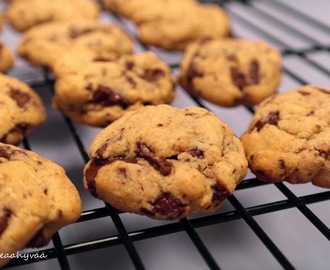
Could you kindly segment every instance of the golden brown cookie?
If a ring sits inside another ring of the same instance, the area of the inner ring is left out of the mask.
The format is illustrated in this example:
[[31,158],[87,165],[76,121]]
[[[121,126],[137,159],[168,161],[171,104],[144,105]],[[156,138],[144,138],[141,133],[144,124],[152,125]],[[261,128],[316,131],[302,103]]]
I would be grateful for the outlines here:
[[19,31],[25,31],[36,25],[48,22],[57,21],[75,20],[76,19],[96,20],[99,15],[100,9],[95,0],[58,0],[54,1],[44,0],[26,0],[22,1],[14,1],[8,5],[8,20],[15,29]]
[[[81,203],[79,195],[75,187],[67,177],[63,169],[59,166],[48,160],[37,155],[36,153],[18,148],[10,145],[0,143],[0,250],[2,254],[13,254],[22,249],[32,247],[41,247],[48,244],[55,232],[64,226],[74,222],[80,217],[81,209]],[[0,267],[9,262],[9,259],[0,258]]]
[[129,0],[125,1],[119,0],[104,0],[105,7],[117,14],[124,16],[131,20],[137,25],[138,37],[142,43],[158,47],[169,50],[184,50],[188,44],[200,38],[224,37],[230,35],[230,26],[229,19],[225,12],[219,5],[211,4],[202,4],[197,1],[191,0],[159,0],[155,1],[145,0]]
[[56,60],[60,57],[61,54],[72,48],[86,48],[94,51],[98,53],[110,53],[116,56],[131,53],[134,45],[132,39],[117,25],[85,20],[74,20],[74,21],[46,23],[32,28],[24,33],[18,46],[18,52],[20,56],[35,65],[45,67],[51,69]]
[[168,220],[182,218],[195,213],[210,212],[216,211],[226,198],[233,193],[237,185],[245,176],[247,169],[247,163],[241,143],[233,134],[230,128],[213,113],[198,107],[191,107],[181,109],[166,105],[147,106],[139,110],[126,114],[111,124],[99,133],[91,144],[90,151],[91,160],[86,164],[84,171],[84,185],[90,191],[92,195],[109,203],[116,208],[122,211],[145,215],[151,218]]
[[189,92],[194,96],[199,97],[221,106],[230,107],[242,104],[249,106],[255,105],[259,103],[267,97],[275,93],[282,77],[281,56],[275,49],[263,41],[256,41],[229,39],[205,39],[190,45],[185,52],[183,59],[180,66],[179,82],[183,88]]
[[280,94],[274,95],[263,101],[257,109],[248,130],[243,134],[241,138],[251,170],[260,180],[271,182],[279,182],[286,181],[293,184],[311,182],[318,186],[330,188],[330,90],[316,86],[308,85]]
[[76,122],[96,126],[106,126],[123,115],[127,111],[136,110],[146,105],[154,105],[171,102],[175,95],[174,86],[170,68],[155,55],[151,52],[146,52],[134,55],[128,55],[115,59],[108,56],[98,55],[92,52],[83,50],[77,50],[74,52],[70,52],[66,54],[57,61],[54,67],[54,72],[56,77],[55,90],[53,101],[54,106]]
[[31,87],[15,78],[0,74],[0,123],[1,121],[0,130],[0,142],[17,145],[20,144],[24,137],[31,133],[37,126],[44,122],[46,115],[45,109],[41,99]]

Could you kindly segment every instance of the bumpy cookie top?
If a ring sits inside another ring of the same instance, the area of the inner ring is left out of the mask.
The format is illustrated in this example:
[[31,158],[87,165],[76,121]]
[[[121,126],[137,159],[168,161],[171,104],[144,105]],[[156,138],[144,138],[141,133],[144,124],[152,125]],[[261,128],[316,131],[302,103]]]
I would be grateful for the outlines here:
[[276,50],[263,41],[257,41],[226,39],[204,39],[190,45],[185,52],[180,68],[179,83],[188,91],[195,96],[201,97],[209,101],[219,105],[229,107],[241,104],[250,106],[258,104],[267,97],[275,93],[282,77],[281,56]]
[[[47,245],[54,233],[64,226],[75,221],[79,218],[81,211],[81,202],[77,190],[65,174],[64,170],[59,166],[48,160],[37,155],[36,153],[5,144],[0,143],[0,249],[2,253],[11,254],[28,247],[39,247]],[[0,265],[6,264],[9,259],[0,259]]]
[[76,20],[72,21],[46,23],[32,28],[23,34],[18,46],[18,51],[19,55],[29,61],[33,64],[50,68],[51,69],[53,65],[62,53],[73,48],[86,48],[99,53],[104,52],[110,53],[116,56],[131,53],[134,45],[132,39],[117,25],[85,20]]
[[156,1],[142,0],[130,0],[126,1],[114,0],[105,0],[105,5],[109,10],[126,17],[137,23],[138,36],[141,42],[150,45],[160,47],[169,50],[184,50],[188,44],[199,38],[223,37],[230,35],[230,27],[229,20],[225,12],[218,5],[210,4],[202,4],[197,1],[189,0],[160,0]]
[[293,184],[311,182],[316,185],[330,188],[330,90],[316,86],[310,85],[306,85],[294,90],[271,96],[259,105],[248,129],[241,139],[245,149],[250,168],[260,180],[275,182],[287,181]]
[[236,186],[245,176],[247,168],[247,163],[241,143],[233,134],[229,127],[214,114],[202,108],[194,107],[181,109],[166,105],[148,106],[134,112],[126,114],[99,133],[91,145],[90,150],[91,159],[85,167],[84,185],[96,197],[108,202],[116,208],[125,211],[145,215],[157,219],[178,219],[196,213],[202,212],[215,211],[230,194],[234,191]]
[[0,130],[0,142],[17,145],[21,142],[24,137],[30,133],[33,129],[44,121],[46,115],[44,106],[39,96],[26,84],[14,78],[1,74],[0,75],[0,123],[1,121]]
[[151,52],[147,52],[134,55],[126,55],[116,59],[112,57],[101,55],[97,55],[90,51],[75,50],[66,54],[58,60],[54,68],[54,72],[56,77],[55,92],[53,100],[53,105],[67,115],[77,122],[95,126],[106,126],[123,115],[127,111],[135,110],[147,105],[155,105],[165,103],[170,103],[175,94],[173,81],[170,68],[155,55]]
[[23,1],[15,1],[11,3],[8,8],[8,20],[15,29],[19,31],[24,31],[36,25],[47,22],[56,21],[60,21],[76,19],[97,19],[99,15],[100,9],[94,0],[58,0],[54,1],[42,0],[25,0]]
[[0,72],[5,72],[9,70],[13,65],[14,61],[13,55],[12,53],[6,45],[1,41],[0,42]]

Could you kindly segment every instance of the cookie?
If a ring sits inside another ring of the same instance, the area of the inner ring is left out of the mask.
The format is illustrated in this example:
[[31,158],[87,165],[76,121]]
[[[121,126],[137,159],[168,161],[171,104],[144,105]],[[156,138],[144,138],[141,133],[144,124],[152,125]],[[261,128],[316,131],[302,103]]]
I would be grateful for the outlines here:
[[146,52],[135,55],[126,55],[116,59],[104,55],[98,55],[92,52],[82,51],[77,50],[74,52],[69,52],[59,59],[54,66],[54,73],[56,77],[55,90],[53,101],[54,106],[76,122],[89,125],[102,127],[106,126],[123,115],[127,111],[136,110],[146,105],[156,105],[171,102],[175,95],[174,86],[170,68],[163,62],[153,52]]
[[226,198],[233,193],[237,185],[246,174],[247,164],[241,142],[235,137],[228,125],[223,122],[213,113],[198,107],[190,107],[181,109],[166,105],[147,106],[139,110],[126,114],[100,132],[90,146],[90,153],[91,159],[84,168],[84,185],[93,196],[107,202],[117,209],[142,215],[155,219],[169,220],[182,218],[192,214],[216,211]]
[[75,21],[63,22],[53,22],[36,26],[24,33],[18,45],[18,52],[20,56],[35,65],[45,67],[51,69],[54,63],[60,56],[64,52],[73,48],[87,48],[97,52],[106,52],[111,53],[116,56],[124,54],[131,53],[134,45],[132,39],[118,26],[114,24],[108,24],[94,21],[80,20],[73,20]]
[[168,50],[173,50],[180,51],[185,49],[188,44],[200,38],[224,37],[230,35],[230,25],[228,16],[220,6],[215,4],[202,4],[197,1],[189,0],[160,0],[156,1],[140,0],[129,0],[125,1],[119,0],[105,0],[104,3],[107,9],[115,13],[126,17],[134,22],[137,27],[137,34],[140,41],[145,44],[162,48]]
[[1,121],[0,130],[0,142],[16,145],[20,144],[24,137],[28,135],[39,125],[44,122],[46,115],[44,106],[39,96],[26,84],[15,78],[10,77],[6,75],[0,74],[0,123]]
[[[47,245],[54,233],[64,226],[74,222],[80,217],[81,209],[81,201],[78,193],[75,187],[67,177],[63,168],[31,151],[24,150],[14,146],[0,143],[0,249],[2,254],[14,254],[21,249],[33,247],[41,247]],[[0,266],[7,264],[9,259],[0,258]]]
[[6,44],[0,41],[0,72],[5,72],[12,68],[14,61],[13,55],[9,48],[6,45]]
[[307,85],[280,94],[274,95],[263,101],[257,109],[248,129],[241,138],[251,170],[260,180],[268,182],[279,182],[286,181],[293,184],[311,182],[316,185],[322,187],[330,188],[330,89],[327,89],[311,85]]
[[9,23],[13,26],[13,28],[19,31],[25,31],[36,25],[38,25],[46,22],[71,20],[76,19],[96,20],[101,10],[94,0],[58,0],[54,1],[42,0],[25,0],[23,1],[14,1],[9,4],[7,14]]
[[199,97],[218,105],[227,107],[231,107],[243,104],[248,106],[252,106],[258,104],[267,97],[275,93],[282,77],[281,56],[278,52],[263,41],[256,41],[229,39],[204,39],[190,45],[185,52],[182,60],[180,66],[179,82],[183,88],[194,96]]

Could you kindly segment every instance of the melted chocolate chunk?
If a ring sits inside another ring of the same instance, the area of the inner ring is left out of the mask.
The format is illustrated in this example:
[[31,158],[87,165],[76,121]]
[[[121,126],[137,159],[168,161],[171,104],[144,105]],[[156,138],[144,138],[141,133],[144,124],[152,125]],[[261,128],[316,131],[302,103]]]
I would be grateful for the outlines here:
[[322,157],[326,160],[330,159],[330,150],[326,151],[322,150],[318,150],[321,157]]
[[11,89],[9,93],[10,97],[14,100],[19,107],[24,108],[27,102],[28,103],[30,101],[31,97],[30,95],[21,91],[17,89]]
[[158,171],[163,175],[166,176],[170,174],[172,170],[172,163],[163,158],[156,157],[151,149],[144,143],[140,141],[136,143],[136,148],[135,153],[137,157],[145,159],[152,167]]
[[234,85],[241,90],[243,90],[245,87],[249,85],[248,81],[246,79],[244,74],[236,67],[232,67],[231,70],[231,78]]
[[196,148],[192,150],[191,149],[190,153],[193,157],[197,157],[199,159],[204,159],[204,152],[201,150]]
[[50,241],[50,239],[46,239],[44,235],[43,234],[42,230],[39,230],[31,240],[27,243],[26,248],[39,248],[47,245]]
[[87,185],[88,188],[91,194],[92,195],[97,198],[96,185],[96,183],[95,178],[97,174],[99,169],[104,166],[112,163],[117,161],[121,161],[129,163],[137,163],[136,159],[131,158],[119,157],[113,157],[115,158],[105,159],[93,159],[89,165],[85,172],[85,177]]
[[204,74],[203,73],[198,71],[195,66],[194,63],[191,63],[187,71],[187,81],[190,83],[192,83],[192,80],[196,77],[202,77]]
[[173,219],[179,218],[184,212],[185,210],[186,204],[182,203],[179,199],[174,196],[169,192],[162,192],[151,204],[154,208],[149,212],[154,216],[157,214],[168,217],[168,218]]
[[286,168],[285,163],[286,162],[282,159],[281,158],[278,162],[278,167],[282,170],[284,170]]
[[278,122],[280,119],[279,115],[279,111],[273,111],[269,113],[265,118],[260,120],[256,122],[255,127],[257,129],[258,133],[266,124],[273,125],[277,126]]
[[0,142],[2,142],[6,143],[9,135],[13,135],[19,137],[23,137],[25,136],[27,131],[29,127],[29,125],[22,123],[18,124],[16,124],[16,126],[9,131],[8,132],[8,133],[4,135],[4,136],[0,138]]
[[143,75],[140,75],[140,77],[147,81],[152,82],[154,82],[165,76],[165,72],[163,70],[159,69],[146,69]]
[[259,67],[259,62],[255,59],[251,61],[249,69],[249,73],[250,79],[252,84],[258,84],[260,80]]
[[134,62],[132,61],[127,61],[126,60],[125,65],[128,70],[132,70],[134,67]]
[[1,216],[0,217],[0,235],[5,231],[8,226],[8,223],[10,218],[12,214],[12,211],[10,209],[6,208],[4,208],[2,212],[3,212]]
[[93,89],[92,85],[89,85],[85,88],[94,92],[93,95],[91,102],[92,102],[105,106],[111,106],[118,105],[125,109],[129,106],[130,106],[130,103],[126,98],[119,94],[114,92],[111,88],[106,86],[100,85],[97,86],[96,89]]
[[219,205],[226,199],[227,199],[230,194],[230,192],[223,186],[219,184],[217,184],[212,187],[213,191],[212,201],[213,205]]
[[9,151],[8,153],[9,147],[0,147],[0,157],[2,157],[8,160],[10,160],[11,153]]

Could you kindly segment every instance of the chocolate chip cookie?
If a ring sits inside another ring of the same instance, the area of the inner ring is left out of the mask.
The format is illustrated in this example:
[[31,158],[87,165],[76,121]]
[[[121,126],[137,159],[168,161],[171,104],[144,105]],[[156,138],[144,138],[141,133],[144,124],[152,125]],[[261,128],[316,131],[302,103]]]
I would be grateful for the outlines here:
[[19,31],[25,31],[33,26],[47,22],[71,20],[80,19],[84,19],[88,20],[92,19],[96,20],[101,10],[94,0],[58,0],[54,1],[42,0],[25,0],[23,1],[14,1],[9,4],[7,13],[9,22],[13,27],[15,29]]
[[306,85],[294,90],[271,96],[260,104],[247,131],[243,134],[241,138],[251,170],[260,180],[270,182],[279,182],[286,181],[293,184],[311,182],[318,186],[330,188],[330,90],[316,86],[310,85]]
[[21,142],[24,137],[31,133],[34,128],[44,122],[46,114],[44,106],[39,96],[35,93],[31,87],[15,78],[0,74],[0,123],[1,121],[0,130],[0,142],[17,145]]
[[106,126],[123,115],[127,111],[136,110],[146,105],[156,105],[171,102],[175,95],[174,86],[170,68],[163,62],[153,52],[146,52],[134,55],[126,55],[119,58],[114,58],[108,55],[102,54],[96,54],[91,51],[79,50],[67,53],[57,61],[54,67],[54,73],[56,77],[55,90],[55,94],[53,100],[54,107],[58,109],[75,121],[79,123],[102,127]]
[[136,24],[138,37],[143,44],[159,47],[168,50],[184,50],[189,43],[200,38],[222,37],[230,35],[230,25],[228,16],[225,12],[219,5],[211,4],[202,4],[197,1],[191,0],[160,0],[156,1],[140,0],[129,0],[125,1],[117,0],[104,0],[105,6],[114,13],[124,16],[131,20]]
[[[2,254],[13,254],[22,249],[32,247],[41,247],[47,245],[54,233],[64,226],[74,222],[79,218],[81,211],[81,201],[78,193],[75,187],[67,177],[63,168],[31,151],[24,150],[14,146],[0,143],[0,250]],[[0,258],[0,266],[7,264],[9,259]]]
[[0,72],[5,72],[9,70],[13,65],[14,61],[13,55],[9,48],[8,48],[4,42],[0,41]]
[[131,53],[134,45],[132,39],[118,26],[114,24],[110,24],[93,21],[81,20],[75,20],[68,22],[57,22],[47,23],[34,27],[23,34],[18,46],[18,52],[20,56],[35,65],[45,67],[51,69],[53,65],[63,52],[73,48],[87,48],[96,52],[107,52],[117,56],[125,54]]
[[126,114],[100,132],[92,143],[90,149],[91,160],[86,164],[84,171],[84,184],[93,196],[109,203],[114,207],[122,211],[145,215],[151,218],[169,220],[182,218],[191,214],[216,211],[226,198],[233,193],[237,185],[245,176],[247,168],[247,163],[241,143],[234,135],[228,125],[223,122],[213,113],[198,107],[190,107],[181,109],[166,105],[147,106],[139,110]]
[[275,93],[282,77],[281,56],[278,52],[263,41],[256,41],[229,39],[204,39],[191,45],[185,52],[183,59],[180,66],[179,82],[185,90],[189,92],[194,96],[202,98],[220,106],[231,107],[243,104],[249,106],[255,105],[259,103],[267,97]]

